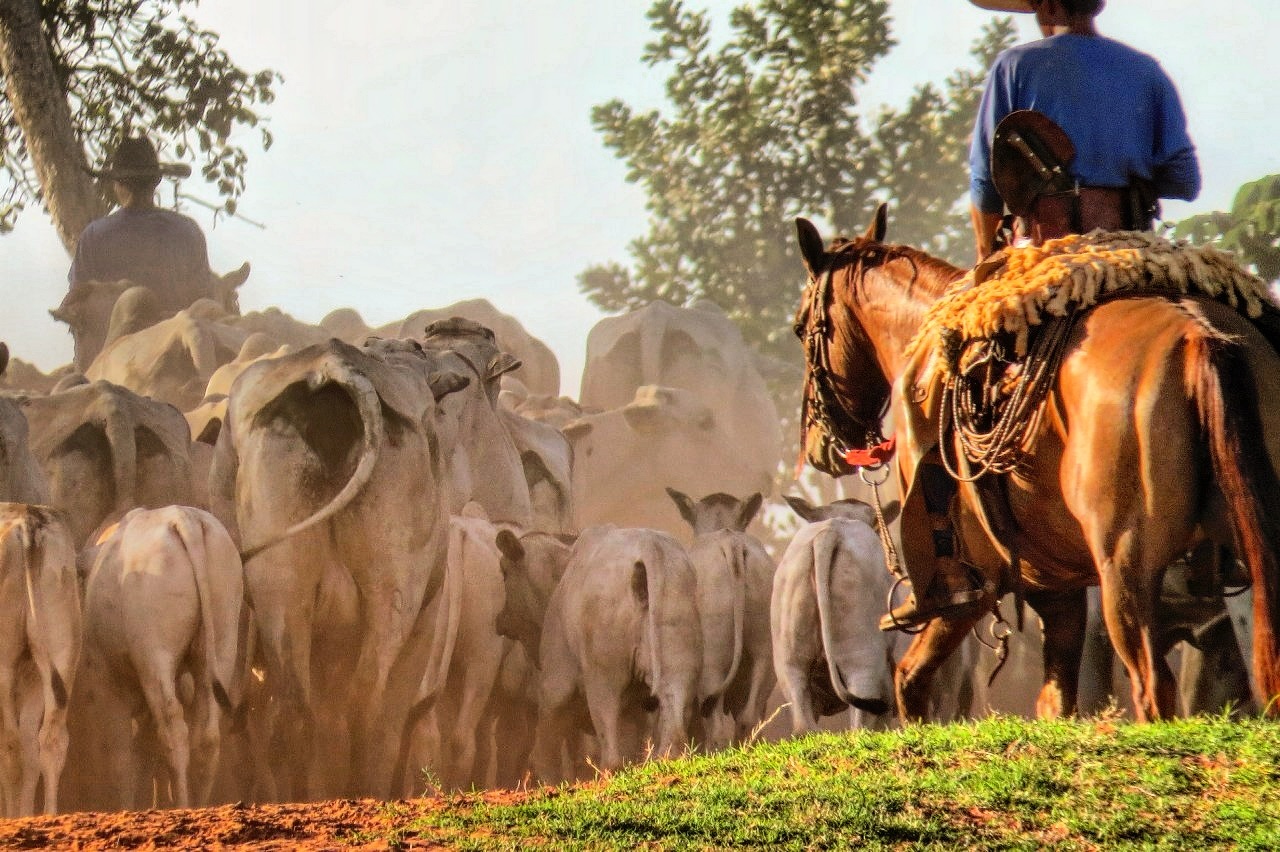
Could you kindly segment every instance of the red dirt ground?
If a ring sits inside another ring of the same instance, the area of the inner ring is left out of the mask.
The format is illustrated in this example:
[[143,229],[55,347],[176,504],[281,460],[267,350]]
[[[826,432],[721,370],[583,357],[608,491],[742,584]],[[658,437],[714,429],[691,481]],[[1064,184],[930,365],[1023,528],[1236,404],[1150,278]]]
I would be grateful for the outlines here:
[[[0,820],[0,849],[116,850],[121,849],[329,850],[388,849],[384,838],[426,813],[446,806],[441,800],[428,799],[388,802],[367,799],[334,801],[308,804],[228,805],[208,809],[102,813],[74,813],[55,816]],[[427,839],[406,841],[400,848],[427,849],[436,846]]]

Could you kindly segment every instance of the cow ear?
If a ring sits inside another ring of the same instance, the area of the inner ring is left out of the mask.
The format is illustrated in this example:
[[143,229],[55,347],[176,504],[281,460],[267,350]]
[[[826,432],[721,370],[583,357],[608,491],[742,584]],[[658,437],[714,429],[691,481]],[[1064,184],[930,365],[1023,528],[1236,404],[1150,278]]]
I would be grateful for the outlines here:
[[508,566],[522,562],[525,556],[525,551],[517,536],[509,530],[503,528],[497,532],[495,542],[503,557],[502,562],[502,568],[505,576]]
[[816,276],[826,267],[826,253],[823,241],[817,229],[807,218],[796,218],[796,222],[798,240],[802,258],[805,266],[811,276]]
[[883,203],[878,205],[872,222],[864,234],[866,239],[879,243],[883,241],[887,231],[887,204]]
[[737,520],[736,529],[740,531],[745,531],[761,508],[763,498],[761,493],[757,492],[751,495],[744,503],[739,512]]
[[882,513],[886,524],[890,524],[899,517],[901,507],[900,501],[894,500],[882,506]]
[[679,491],[670,487],[666,487],[665,490],[676,506],[681,516],[691,527],[695,525],[695,503],[690,497]]
[[430,374],[428,378],[428,383],[436,403],[450,394],[463,389],[469,385],[471,379],[464,375],[450,371],[437,371]]
[[789,495],[784,495],[784,499],[796,514],[806,521],[811,522],[816,522],[824,519],[825,515],[819,507],[815,507],[803,498]]
[[520,367],[523,361],[508,352],[500,352],[492,358],[487,366],[486,375],[486,381],[492,381]]

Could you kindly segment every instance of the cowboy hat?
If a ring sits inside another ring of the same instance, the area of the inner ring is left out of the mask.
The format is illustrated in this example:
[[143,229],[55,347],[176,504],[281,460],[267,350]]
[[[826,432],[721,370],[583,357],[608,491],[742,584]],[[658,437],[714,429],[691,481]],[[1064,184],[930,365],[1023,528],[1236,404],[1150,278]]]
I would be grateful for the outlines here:
[[983,9],[994,11],[1030,13],[1034,11],[1029,0],[969,0],[975,5]]
[[98,178],[120,181],[158,180],[163,177],[175,177],[184,178],[191,175],[191,167],[181,163],[160,163],[155,148],[149,140],[144,137],[130,137],[122,140],[102,170],[89,170],[90,174]]

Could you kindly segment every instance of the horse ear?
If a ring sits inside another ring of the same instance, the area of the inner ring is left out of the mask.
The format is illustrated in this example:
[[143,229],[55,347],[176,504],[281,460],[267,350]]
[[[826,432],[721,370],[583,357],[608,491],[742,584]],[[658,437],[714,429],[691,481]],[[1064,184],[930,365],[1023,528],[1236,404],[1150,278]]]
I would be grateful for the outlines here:
[[799,246],[804,264],[811,275],[816,275],[825,266],[825,248],[821,237],[816,227],[808,220],[804,218],[796,218],[796,223]]
[[881,202],[876,209],[873,221],[865,233],[864,237],[877,243],[883,242],[887,229],[887,204]]

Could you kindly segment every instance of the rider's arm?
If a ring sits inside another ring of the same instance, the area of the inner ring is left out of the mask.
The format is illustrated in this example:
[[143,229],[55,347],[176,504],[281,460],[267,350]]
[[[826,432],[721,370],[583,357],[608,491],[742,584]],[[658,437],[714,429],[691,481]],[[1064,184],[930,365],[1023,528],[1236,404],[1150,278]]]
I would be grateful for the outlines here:
[[971,217],[975,236],[976,258],[975,263],[980,262],[984,259],[993,251],[996,234],[1002,218],[1001,213],[989,213],[982,210],[975,204],[971,204]]

